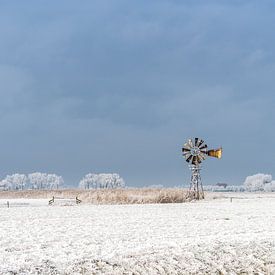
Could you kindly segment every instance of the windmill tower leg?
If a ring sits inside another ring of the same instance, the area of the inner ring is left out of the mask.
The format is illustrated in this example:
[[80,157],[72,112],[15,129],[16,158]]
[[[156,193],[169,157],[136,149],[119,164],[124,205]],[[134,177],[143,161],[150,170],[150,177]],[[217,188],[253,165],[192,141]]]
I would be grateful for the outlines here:
[[190,168],[192,173],[189,192],[189,197],[196,200],[204,199],[204,195],[200,173],[201,167],[198,165],[191,165]]

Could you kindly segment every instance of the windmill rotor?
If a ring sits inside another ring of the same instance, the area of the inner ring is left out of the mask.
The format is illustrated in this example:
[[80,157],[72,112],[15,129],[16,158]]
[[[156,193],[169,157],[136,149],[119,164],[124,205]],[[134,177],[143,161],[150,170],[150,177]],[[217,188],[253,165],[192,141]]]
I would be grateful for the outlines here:
[[202,161],[206,159],[207,156],[209,156],[217,158],[221,158],[222,156],[222,148],[208,150],[208,146],[207,145],[202,139],[196,138],[194,140],[190,139],[183,145],[182,150],[183,155],[188,163],[193,164],[201,163]]
[[207,153],[207,146],[202,139],[196,138],[194,140],[190,139],[184,144],[182,149],[183,155],[188,163],[189,163],[194,165],[199,164],[204,160],[206,159]]

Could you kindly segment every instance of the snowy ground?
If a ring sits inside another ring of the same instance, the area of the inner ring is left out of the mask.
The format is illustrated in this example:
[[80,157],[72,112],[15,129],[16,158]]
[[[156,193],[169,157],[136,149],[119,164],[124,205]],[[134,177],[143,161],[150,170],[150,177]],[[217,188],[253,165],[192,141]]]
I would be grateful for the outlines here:
[[235,196],[232,202],[228,198],[181,204],[135,205],[107,205],[47,206],[47,200],[20,200],[21,207],[15,207],[18,200],[14,200],[14,206],[9,208],[4,207],[6,200],[0,200],[0,246],[0,274],[207,274],[250,274],[254,272],[260,274],[275,274],[275,195],[242,194]]

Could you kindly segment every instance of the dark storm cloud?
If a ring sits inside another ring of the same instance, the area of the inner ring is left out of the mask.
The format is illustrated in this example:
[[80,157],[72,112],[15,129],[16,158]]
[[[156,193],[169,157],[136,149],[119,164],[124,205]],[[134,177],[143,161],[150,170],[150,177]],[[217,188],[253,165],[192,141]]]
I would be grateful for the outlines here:
[[[274,77],[275,69],[273,24],[274,4],[270,1],[181,1],[45,1],[11,2],[5,1],[0,4],[0,114],[2,143],[0,147],[2,152],[1,175],[15,171],[24,172],[36,170],[49,170],[63,174],[68,183],[74,183],[86,172],[119,171],[131,185],[160,184],[175,185],[187,180],[189,174],[180,155],[181,144],[188,137],[198,135],[206,139],[210,145],[223,145],[225,153],[223,161],[209,160],[204,175],[207,182],[218,181],[241,182],[246,175],[260,171],[272,173],[275,164],[266,141],[274,139],[273,121],[274,115]],[[262,158],[257,157],[256,150],[260,145]]]

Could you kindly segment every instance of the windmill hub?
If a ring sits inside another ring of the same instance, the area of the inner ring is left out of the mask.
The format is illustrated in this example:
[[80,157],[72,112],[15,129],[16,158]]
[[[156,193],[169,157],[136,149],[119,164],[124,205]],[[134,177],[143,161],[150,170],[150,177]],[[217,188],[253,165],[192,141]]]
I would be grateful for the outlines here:
[[198,156],[200,151],[199,152],[199,148],[197,147],[195,147],[191,149],[191,154],[194,156]]
[[208,150],[208,147],[202,139],[197,138],[193,139],[189,139],[183,146],[182,151],[183,155],[188,163],[191,170],[192,174],[190,185],[189,192],[188,191],[190,197],[198,200],[204,198],[203,186],[200,174],[201,166],[202,161],[206,159],[207,156],[209,156],[217,158],[221,158],[222,154],[222,148]]

